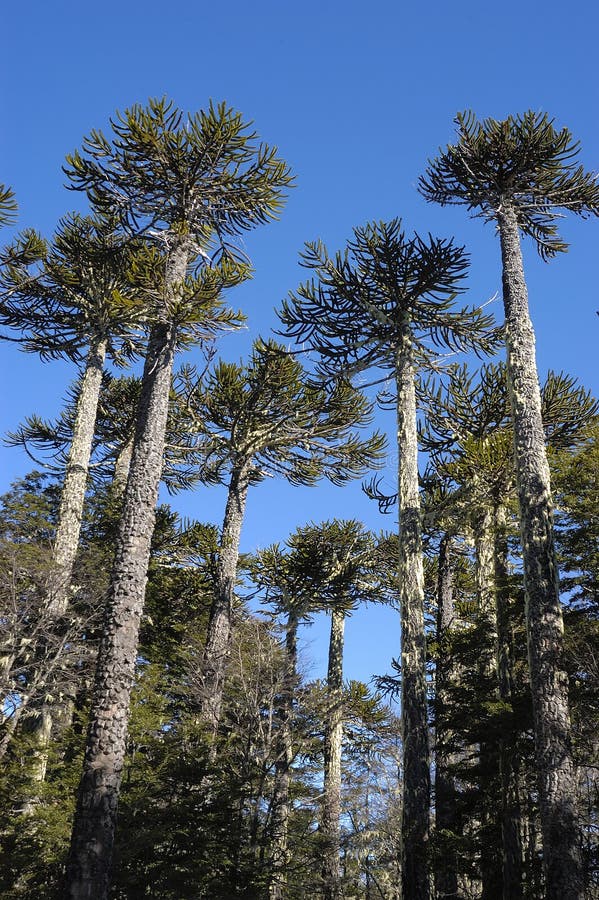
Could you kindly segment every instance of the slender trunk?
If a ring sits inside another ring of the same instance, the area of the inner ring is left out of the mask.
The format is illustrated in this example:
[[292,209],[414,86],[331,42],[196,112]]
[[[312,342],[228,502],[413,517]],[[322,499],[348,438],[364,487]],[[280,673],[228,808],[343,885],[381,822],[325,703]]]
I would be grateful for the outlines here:
[[[478,608],[478,624],[480,632],[478,665],[481,696],[484,703],[497,700],[498,694],[497,667],[497,630],[495,584],[495,520],[491,504],[484,499],[479,499],[473,522],[475,551],[475,585]],[[499,789],[499,758],[495,739],[485,737],[487,728],[483,728],[479,750],[479,767],[480,771],[479,788],[481,802],[480,859],[482,889],[481,900],[497,900],[503,893],[502,880],[501,824],[497,811],[497,793]],[[483,723],[485,715],[483,706]]]
[[341,842],[340,824],[341,806],[341,766],[343,719],[343,660],[345,613],[342,608],[332,607],[328,663],[327,686],[327,724],[325,728],[323,798],[321,829],[323,840],[323,867],[322,871],[324,900],[341,900],[340,852]]
[[[106,900],[109,888],[119,792],[125,754],[131,690],[133,686],[140,620],[143,606],[155,512],[162,467],[172,371],[176,342],[176,328],[166,312],[165,319],[152,326],[144,369],[132,461],[124,499],[98,662],[82,778],[80,783],[67,868],[65,898],[72,900]],[[166,277],[167,295],[174,297],[186,274],[188,250],[182,242],[171,252]]]
[[437,838],[436,890],[439,900],[455,900],[458,896],[458,883],[456,843],[459,826],[456,805],[456,784],[451,770],[456,756],[449,747],[453,736],[444,724],[444,713],[448,704],[451,683],[455,673],[447,638],[454,621],[453,584],[453,571],[450,535],[444,535],[439,544],[437,591],[437,634],[438,656],[436,663],[435,686],[436,701],[435,732],[435,819]]
[[497,214],[502,254],[508,380],[514,427],[516,476],[518,489],[526,598],[528,646],[543,845],[543,860],[546,879],[547,900],[580,900],[583,888],[575,802],[575,773],[572,755],[567,676],[563,667],[563,625],[554,547],[553,516],[549,470],[545,448],[539,385],[536,367],[534,334],[529,315],[517,218],[512,206],[505,204]]
[[238,565],[240,537],[244,517],[248,487],[247,473],[244,464],[234,468],[231,475],[223,524],[216,578],[215,594],[209,618],[202,670],[203,688],[202,713],[209,728],[211,736],[215,737],[220,722],[226,667],[229,652],[232,621],[232,605]]
[[56,618],[64,615],[68,606],[69,591],[79,539],[92,445],[95,429],[107,343],[105,339],[97,339],[90,348],[78,398],[72,441],[61,496],[61,500],[53,552],[54,573],[48,604],[49,612]]
[[[47,628],[53,629],[58,621],[68,611],[70,590],[79,540],[85,496],[107,344],[106,339],[98,337],[90,346],[78,398],[72,440],[61,495],[61,500],[52,556],[52,573],[47,599]],[[45,781],[48,762],[48,753],[54,722],[60,718],[67,723],[71,701],[68,697],[50,702],[43,699],[36,710],[35,715],[28,720],[28,729],[32,743],[32,750],[28,765],[28,773],[34,785]],[[24,810],[31,809],[36,797],[32,795],[30,803],[25,805]]]
[[274,781],[272,800],[272,842],[271,846],[273,874],[269,888],[269,900],[284,900],[287,882],[286,871],[289,861],[288,842],[290,770],[293,758],[293,752],[291,736],[291,719],[293,711],[293,701],[297,680],[297,641],[298,619],[294,612],[289,612],[286,631],[286,650],[285,671],[280,702],[277,710],[278,730]]
[[[502,867],[503,900],[520,900],[523,896],[522,875],[521,812],[518,780],[518,755],[514,744],[516,735],[513,725],[513,710],[510,714],[510,727],[504,727],[499,744],[501,795]],[[495,512],[495,576],[498,642],[497,647],[497,661],[499,696],[504,705],[511,708],[513,696],[513,674],[510,627],[508,567],[508,553],[505,509],[500,505]]]
[[430,782],[426,674],[426,655],[424,621],[424,587],[420,508],[414,370],[410,341],[407,335],[398,352],[396,366],[397,394],[399,477],[399,552],[400,564],[402,727],[403,753],[402,815],[401,832],[402,892],[403,900],[429,900],[428,853],[430,820]]

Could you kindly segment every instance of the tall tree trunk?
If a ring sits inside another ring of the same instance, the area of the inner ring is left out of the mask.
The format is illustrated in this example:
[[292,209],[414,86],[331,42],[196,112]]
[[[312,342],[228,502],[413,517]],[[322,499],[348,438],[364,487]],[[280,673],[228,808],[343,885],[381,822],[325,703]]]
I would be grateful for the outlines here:
[[273,874],[269,888],[269,900],[284,900],[287,882],[286,871],[289,861],[288,843],[290,770],[293,758],[293,752],[291,734],[291,721],[294,695],[297,683],[297,641],[298,619],[296,614],[290,610],[287,620],[285,647],[285,670],[280,701],[277,712],[278,728],[274,781],[272,799],[272,841],[271,846]]
[[[152,326],[144,369],[132,459],[117,539],[114,564],[98,661],[82,777],[79,788],[66,876],[65,898],[72,900],[106,900],[108,894],[119,793],[125,753],[131,691],[134,679],[140,620],[142,614],[156,504],[162,469],[170,389],[177,333],[166,308],[164,320]],[[186,275],[188,250],[182,242],[171,250],[166,276],[166,291],[169,298],[174,298]]]
[[239,555],[239,548],[248,490],[247,468],[243,464],[232,469],[222,530],[216,577],[215,594],[210,613],[202,667],[203,685],[202,714],[214,739],[220,722],[227,660],[229,652],[232,623],[232,607]]
[[[485,497],[479,500],[473,519],[475,554],[475,585],[478,608],[478,623],[481,631],[478,662],[480,687],[483,701],[496,701],[498,696],[497,663],[497,629],[495,583],[495,519],[492,506]],[[500,781],[499,770],[499,758],[495,739],[484,738],[485,728],[480,740],[479,757],[480,780],[479,787],[481,802],[480,857],[482,887],[481,900],[495,900],[502,896],[502,872],[501,823],[497,811],[496,799]]]
[[[518,757],[514,743],[516,735],[513,725],[509,728],[504,728],[499,743],[501,794],[502,866],[503,900],[520,900],[523,896],[522,874],[521,815],[519,792]],[[513,674],[510,623],[508,565],[508,552],[505,509],[500,505],[495,511],[495,576],[498,638],[497,659],[499,697],[506,706],[512,706],[513,694]],[[510,723],[513,718],[513,710],[510,715]]]
[[452,538],[447,534],[440,540],[438,560],[437,599],[437,636],[438,654],[435,677],[435,739],[435,820],[437,835],[437,861],[435,869],[436,892],[439,900],[458,900],[458,879],[456,843],[459,826],[456,804],[456,784],[451,771],[456,755],[449,747],[452,737],[443,720],[454,671],[454,662],[451,657],[448,642],[449,633],[454,624],[453,569],[451,548]]
[[323,840],[323,900],[341,900],[340,852],[341,842],[340,822],[341,808],[341,766],[343,723],[343,662],[345,611],[339,607],[333,607],[331,613],[331,623],[328,662],[327,685],[327,723],[325,728],[323,798],[321,829]]
[[49,611],[56,619],[67,611],[69,591],[79,540],[91,452],[97,415],[107,343],[105,339],[97,339],[90,348],[77,402],[77,409],[71,446],[65,474],[53,551],[54,572],[48,605]]
[[535,355],[534,331],[530,319],[516,212],[506,202],[497,213],[502,255],[508,383],[514,427],[515,453],[526,597],[528,647],[532,697],[547,900],[581,900],[583,888],[575,802],[575,772],[572,758],[567,676],[563,666],[563,624],[554,547],[552,499],[541,412],[541,402]]
[[403,753],[403,794],[401,834],[402,888],[403,900],[429,900],[428,859],[430,820],[430,782],[426,674],[426,655],[424,621],[424,588],[416,417],[416,404],[411,342],[407,335],[398,352],[396,362],[399,470],[398,475],[401,632],[401,710]]
[[[79,540],[92,446],[95,429],[107,344],[105,338],[96,338],[90,346],[78,397],[72,438],[61,495],[61,499],[52,555],[52,570],[46,608],[47,628],[52,630],[58,621],[68,611],[70,590]],[[33,784],[45,781],[48,761],[48,753],[54,721],[59,718],[67,725],[72,700],[67,696],[61,702],[57,699],[50,702],[43,699],[27,723],[32,742],[32,752],[28,764],[28,772]],[[36,798],[32,796],[31,803],[24,806],[24,810],[31,809]]]

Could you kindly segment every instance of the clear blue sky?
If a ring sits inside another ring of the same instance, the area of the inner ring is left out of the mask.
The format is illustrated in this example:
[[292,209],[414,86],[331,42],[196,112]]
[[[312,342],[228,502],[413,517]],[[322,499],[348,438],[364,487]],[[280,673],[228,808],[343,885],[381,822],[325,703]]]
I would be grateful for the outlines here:
[[[105,0],[101,4],[34,0],[27,4],[8,4],[3,15],[0,181],[13,186],[20,206],[19,227],[35,227],[50,235],[59,217],[82,200],[64,190],[61,163],[92,128],[105,129],[114,110],[164,94],[190,112],[223,99],[253,120],[262,138],[277,145],[298,178],[281,221],[246,236],[246,247],[256,266],[255,279],[230,297],[248,316],[248,331],[222,341],[221,354],[234,360],[246,353],[252,338],[277,326],[274,308],[301,277],[296,257],[305,240],[322,237],[332,249],[342,246],[354,227],[370,220],[402,216],[407,229],[455,237],[472,252],[469,302],[483,302],[500,290],[499,252],[492,229],[468,218],[462,209],[446,210],[426,205],[414,188],[428,157],[452,138],[454,113],[465,108],[496,118],[530,109],[546,111],[581,140],[585,166],[599,170],[599,92],[596,68],[597,5],[589,0],[538,3],[507,0],[498,5],[471,0],[403,4],[400,0],[275,2],[231,0],[221,5],[175,0],[168,3]],[[599,223],[568,219],[563,228],[571,252],[546,266],[525,246],[525,258],[541,375],[549,368],[568,371],[597,393]],[[273,482],[253,489],[242,541],[246,551],[284,538],[298,525],[331,517],[359,517],[374,529],[390,526],[356,487],[297,489]],[[0,349],[0,433],[14,428],[26,413],[56,414],[74,370],[64,363],[42,364],[5,343]],[[383,672],[399,649],[399,627],[396,613],[366,610],[348,623],[346,675],[367,680],[372,672]],[[220,522],[223,492],[207,488],[173,502],[186,515]],[[32,467],[28,458],[14,449],[0,449],[0,490]],[[321,673],[326,652],[325,622],[309,633],[309,653]],[[392,413],[384,420],[393,431]]]

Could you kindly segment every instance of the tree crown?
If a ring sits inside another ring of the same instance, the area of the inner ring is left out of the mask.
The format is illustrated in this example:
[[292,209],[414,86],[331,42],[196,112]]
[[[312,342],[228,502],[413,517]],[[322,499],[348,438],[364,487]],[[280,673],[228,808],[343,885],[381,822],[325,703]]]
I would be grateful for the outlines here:
[[530,111],[501,120],[490,118],[479,121],[470,110],[456,115],[457,143],[448,145],[435,159],[429,161],[425,174],[419,180],[419,192],[429,201],[443,205],[462,204],[487,220],[496,220],[507,206],[514,210],[521,232],[533,238],[541,257],[547,259],[568,248],[559,236],[556,224],[562,210],[568,210],[582,216],[599,215],[599,186],[597,176],[576,163],[580,144],[574,141],[568,128],[556,129],[553,121],[547,115]]
[[468,268],[468,255],[450,239],[406,237],[400,218],[387,223],[378,221],[356,229],[345,251],[331,256],[322,242],[307,244],[301,263],[315,273],[316,278],[304,283],[284,302],[280,316],[288,334],[300,341],[306,341],[323,357],[323,368],[328,371],[361,369],[373,365],[394,369],[398,349],[407,338],[410,342],[413,354],[421,361],[431,362],[441,347],[452,350],[471,349],[484,352],[493,342],[490,336],[492,319],[476,309],[452,310],[452,304],[457,294],[463,291],[462,283]]

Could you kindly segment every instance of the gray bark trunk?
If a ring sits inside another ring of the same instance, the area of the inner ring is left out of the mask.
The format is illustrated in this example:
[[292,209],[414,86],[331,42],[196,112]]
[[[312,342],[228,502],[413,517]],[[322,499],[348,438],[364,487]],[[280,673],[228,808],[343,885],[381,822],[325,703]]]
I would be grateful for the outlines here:
[[[79,541],[92,446],[97,415],[107,343],[105,339],[100,338],[95,340],[90,346],[79,393],[71,446],[67,462],[52,556],[52,575],[47,600],[47,627],[51,629],[56,622],[67,613],[74,567]],[[28,767],[30,777],[33,783],[41,784],[45,780],[48,762],[48,753],[54,722],[58,718],[62,718],[64,723],[68,724],[68,710],[72,701],[67,696],[61,703],[42,700],[34,717],[29,722],[29,729],[32,742],[32,752]]]
[[426,655],[424,621],[424,587],[418,464],[418,455],[414,374],[410,341],[407,336],[398,352],[396,365],[399,469],[398,475],[401,630],[401,681],[403,764],[401,843],[402,883],[402,900],[429,900],[428,856],[430,821],[430,782],[426,676]]
[[[143,606],[155,512],[162,467],[172,371],[176,342],[176,328],[165,311],[165,319],[152,326],[144,369],[132,461],[124,499],[98,662],[82,778],[80,783],[66,874],[65,898],[72,900],[106,900],[109,888],[119,792],[125,754],[131,691],[134,679],[139,627]],[[174,297],[186,274],[188,251],[183,243],[171,250],[166,277],[167,296]]]
[[215,594],[209,618],[203,661],[202,676],[203,685],[202,712],[212,737],[216,735],[220,721],[227,661],[229,652],[232,623],[232,607],[239,555],[239,548],[248,490],[248,482],[246,468],[242,465],[232,470],[222,530],[216,578]]
[[293,752],[291,734],[291,721],[294,695],[297,683],[297,641],[298,619],[291,611],[288,616],[286,634],[286,653],[285,672],[280,703],[277,711],[278,731],[274,781],[272,801],[272,864],[273,872],[269,890],[269,900],[284,900],[287,882],[286,871],[289,862],[288,842],[290,770],[293,759]]
[[514,427],[515,456],[525,583],[528,645],[543,844],[543,860],[546,879],[547,900],[579,900],[583,894],[575,799],[575,773],[572,755],[567,676],[563,667],[563,626],[553,534],[553,512],[549,470],[545,449],[539,385],[536,364],[534,331],[530,321],[517,218],[513,209],[507,202],[497,213],[502,255],[508,380]]
[[[514,743],[515,736],[513,728],[509,728],[507,734],[500,739],[499,748],[501,786],[501,821],[503,862],[502,867],[503,900],[519,900],[523,897],[522,874],[521,815],[519,788],[518,758]],[[497,647],[497,661],[499,696],[504,703],[511,706],[513,693],[512,657],[511,646],[508,569],[508,553],[505,510],[500,506],[495,513],[495,576],[498,642]]]
[[78,400],[72,440],[64,481],[53,552],[54,572],[48,607],[50,613],[57,618],[67,612],[69,591],[79,540],[91,451],[95,429],[107,343],[103,340],[97,340],[90,348]]
[[343,609],[334,607],[331,612],[331,624],[328,661],[327,686],[327,724],[325,728],[323,798],[321,829],[323,840],[323,867],[322,871],[324,900],[341,900],[340,848],[341,844],[340,822],[341,808],[341,767],[343,724],[343,661],[345,614]]
[[436,665],[435,686],[437,712],[435,726],[436,747],[435,756],[435,820],[437,835],[436,889],[439,900],[458,900],[458,888],[457,857],[454,834],[457,838],[459,824],[456,809],[456,785],[451,770],[456,755],[447,747],[452,737],[444,725],[442,713],[447,702],[451,681],[455,675],[453,661],[448,651],[447,640],[448,634],[454,623],[453,582],[453,569],[451,555],[451,537],[444,534],[439,547],[437,589],[437,641],[439,654]]

